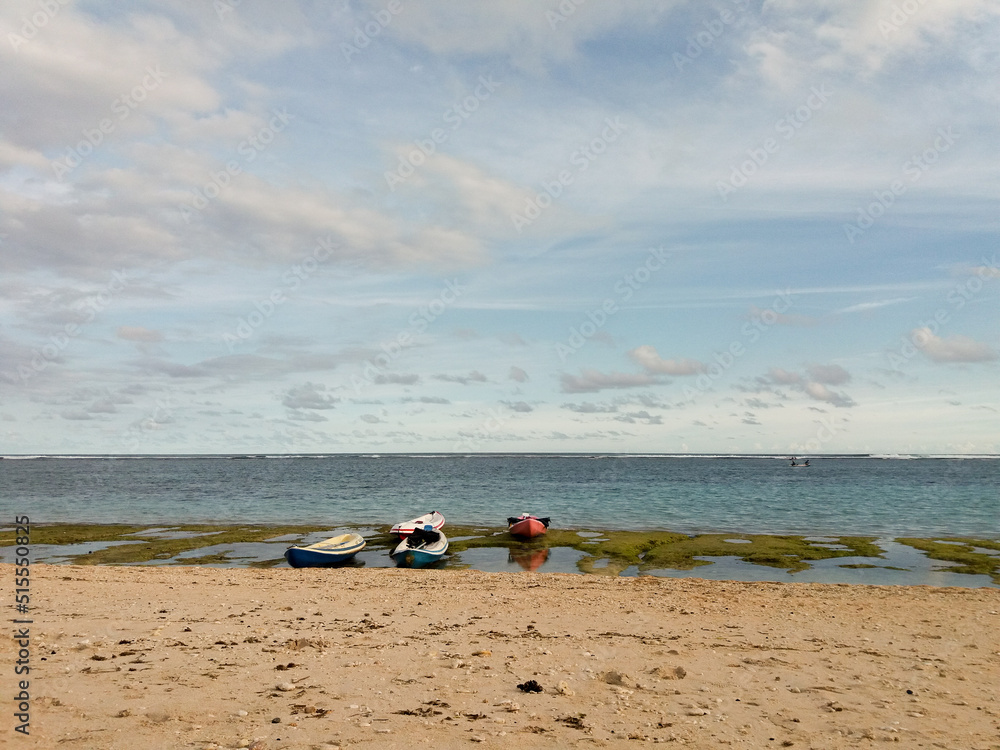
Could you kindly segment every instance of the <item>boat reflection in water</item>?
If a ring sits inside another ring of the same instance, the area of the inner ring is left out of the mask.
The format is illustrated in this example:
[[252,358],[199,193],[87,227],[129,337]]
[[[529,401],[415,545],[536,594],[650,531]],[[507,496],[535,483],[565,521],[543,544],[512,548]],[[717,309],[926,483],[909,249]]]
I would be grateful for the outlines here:
[[549,548],[535,548],[521,547],[519,548],[509,548],[509,554],[508,561],[517,564],[526,571],[536,571],[547,561],[549,554]]

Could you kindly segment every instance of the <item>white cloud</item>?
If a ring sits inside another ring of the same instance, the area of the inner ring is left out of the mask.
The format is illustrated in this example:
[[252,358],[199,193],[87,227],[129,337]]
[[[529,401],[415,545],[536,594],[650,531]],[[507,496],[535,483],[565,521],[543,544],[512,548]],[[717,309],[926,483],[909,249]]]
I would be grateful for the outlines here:
[[[808,376],[775,367],[770,368],[764,377],[757,380],[761,383],[770,383],[787,386],[794,391],[800,391],[812,399],[825,402],[840,407],[850,407],[856,404],[847,394],[831,390],[827,385],[838,385],[851,381],[851,374],[839,365],[824,365],[814,364],[807,367]],[[753,405],[760,407],[770,405],[753,398]]]
[[662,384],[661,380],[646,374],[621,373],[617,372],[605,373],[592,369],[583,369],[580,376],[563,373],[560,378],[562,392],[567,393],[575,393],[596,392],[600,390],[630,388]]
[[684,358],[675,360],[666,360],[660,357],[653,345],[642,345],[628,352],[629,356],[649,374],[657,374],[681,376],[688,375],[695,375],[706,371],[706,365],[698,360]]
[[422,396],[416,399],[408,398],[401,399],[404,403],[415,402],[426,404],[437,404],[442,405],[452,403],[449,399],[441,397],[427,396]]
[[954,335],[944,338],[935,335],[930,328],[925,327],[915,329],[910,332],[910,338],[921,351],[932,361],[942,363],[972,363],[992,361],[998,358],[998,352],[985,343],[976,341],[966,336],[960,335]]
[[[458,221],[464,226],[471,225],[490,235],[509,236],[516,233],[509,215],[524,210],[525,200],[534,194],[522,187],[496,176],[488,174],[482,166],[437,151],[431,156],[422,158],[412,177],[404,181],[396,190],[415,193],[412,197],[424,201],[431,200],[450,224]],[[398,168],[399,161],[418,151],[412,142],[395,147],[391,166]]]
[[811,398],[821,401],[826,402],[838,407],[848,407],[855,406],[855,402],[847,395],[833,391],[821,383],[810,381],[803,385],[804,392]]
[[767,379],[774,383],[784,385],[796,385],[802,383],[802,376],[796,373],[787,371],[781,368],[771,367],[766,375]]
[[[0,110],[0,168],[21,167],[19,182],[0,183],[0,230],[9,234],[9,243],[29,250],[12,258],[20,267],[60,267],[77,276],[94,267],[119,267],[143,260],[173,262],[190,257],[268,257],[279,261],[294,257],[330,234],[340,246],[333,257],[358,259],[377,267],[423,265],[466,266],[482,263],[486,250],[474,227],[492,210],[496,226],[502,225],[494,181],[474,174],[453,159],[441,169],[455,178],[463,216],[410,223],[348,194],[280,179],[283,165],[273,154],[293,147],[297,112],[274,141],[283,145],[263,148],[254,163],[237,158],[240,174],[227,176],[218,196],[202,210],[183,211],[194,193],[213,182],[212,174],[223,174],[241,142],[273,120],[277,93],[247,83],[238,108],[219,93],[213,80],[229,66],[280,54],[314,40],[298,10],[272,9],[264,26],[250,27],[255,11],[243,9],[223,26],[214,14],[182,7],[158,8],[158,16],[137,11],[113,22],[99,23],[72,5],[59,8],[56,17],[20,48],[0,44],[0,99],[19,104]],[[37,11],[37,4],[13,2],[0,9],[0,27],[20,28],[23,14]],[[87,138],[86,132],[95,133],[79,166],[55,174],[52,165]],[[258,169],[267,158],[278,171]],[[207,45],[194,25],[213,38]],[[107,121],[110,132],[100,132],[101,120]]]
[[335,408],[340,399],[327,394],[325,385],[307,382],[302,385],[290,388],[282,400],[283,405],[292,409],[326,410]]
[[383,385],[393,384],[404,385],[414,385],[420,381],[419,375],[410,373],[382,373],[375,376],[373,380],[374,384]]
[[659,425],[663,423],[661,415],[651,415],[646,409],[633,412],[628,412],[617,414],[614,418],[615,420],[629,424],[641,423],[649,425]]
[[970,275],[976,275],[983,279],[1000,279],[1000,268],[993,266],[978,266],[970,269],[969,271]]
[[851,376],[849,372],[839,365],[834,364],[830,365],[826,365],[815,364],[807,367],[807,373],[812,380],[827,385],[841,385],[851,380]]
[[755,409],[778,408],[784,408],[784,404],[780,403],[772,403],[764,401],[759,398],[754,397],[745,400],[745,405]]
[[457,383],[463,385],[467,385],[471,383],[482,383],[487,382],[487,377],[482,373],[478,371],[472,371],[467,375],[460,375],[442,374],[432,375],[433,379],[448,382]]
[[894,305],[910,301],[913,297],[899,297],[890,299],[861,303],[851,305],[834,311],[834,314],[847,314],[859,312],[866,312],[883,307]]
[[116,332],[117,337],[126,340],[145,343],[153,343],[163,341],[163,336],[162,332],[139,326],[120,326]]
[[618,406],[614,404],[596,404],[589,402],[583,402],[579,404],[569,403],[564,403],[561,408],[575,412],[588,414],[599,413],[613,413],[618,411]]
[[314,411],[296,411],[289,412],[288,419],[296,421],[317,422],[325,422],[329,420],[326,417],[317,413]]
[[503,401],[502,404],[503,404],[512,410],[519,413],[528,413],[534,411],[534,407],[524,401],[515,402]]
[[[847,71],[866,78],[876,75],[891,62],[919,55],[935,47],[952,49],[970,18],[978,18],[982,23],[997,15],[996,6],[987,0],[954,0],[948,3],[914,2],[903,11],[901,3],[888,4],[879,0],[858,0],[849,4],[833,0],[767,0],[762,10],[763,23],[749,43],[750,53],[759,59],[759,69],[770,82],[784,87],[794,82],[808,81],[816,75],[841,73]],[[971,58],[971,49],[956,49],[956,54]]]

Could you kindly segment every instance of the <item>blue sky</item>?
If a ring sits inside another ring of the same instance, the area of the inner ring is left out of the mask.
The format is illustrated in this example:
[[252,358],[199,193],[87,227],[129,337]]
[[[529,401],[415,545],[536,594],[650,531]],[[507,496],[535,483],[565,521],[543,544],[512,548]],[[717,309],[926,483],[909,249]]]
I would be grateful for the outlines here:
[[992,453],[1000,451],[1000,251],[997,202],[1000,182],[1000,11],[990,0],[955,0],[950,3],[810,0],[687,2],[506,1],[479,5],[450,0],[337,3],[132,3],[10,1],[0,13],[0,453],[436,452],[529,451],[755,453]]

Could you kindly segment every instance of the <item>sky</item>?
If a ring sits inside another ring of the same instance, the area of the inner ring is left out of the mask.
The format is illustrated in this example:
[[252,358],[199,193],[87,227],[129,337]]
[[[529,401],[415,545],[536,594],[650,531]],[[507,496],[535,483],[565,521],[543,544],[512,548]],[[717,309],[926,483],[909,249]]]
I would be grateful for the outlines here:
[[541,0],[382,0],[346,2],[4,0],[0,19],[0,454],[322,453],[347,452],[888,453],[1000,453],[1000,7],[992,0],[714,0]]

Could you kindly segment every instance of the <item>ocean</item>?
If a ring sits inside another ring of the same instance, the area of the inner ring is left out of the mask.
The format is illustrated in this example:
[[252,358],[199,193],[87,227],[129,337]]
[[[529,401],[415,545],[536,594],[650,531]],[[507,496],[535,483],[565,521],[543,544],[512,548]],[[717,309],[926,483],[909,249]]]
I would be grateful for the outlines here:
[[6,458],[0,461],[0,518],[28,514],[35,523],[112,523],[391,524],[433,509],[444,513],[450,524],[504,526],[507,516],[527,512],[552,518],[559,527],[616,530],[666,529],[685,533],[724,532],[787,534],[1000,538],[1000,458],[931,458],[817,457],[808,468],[791,468],[786,457],[717,457],[606,455],[329,455],[280,457],[74,457]]

